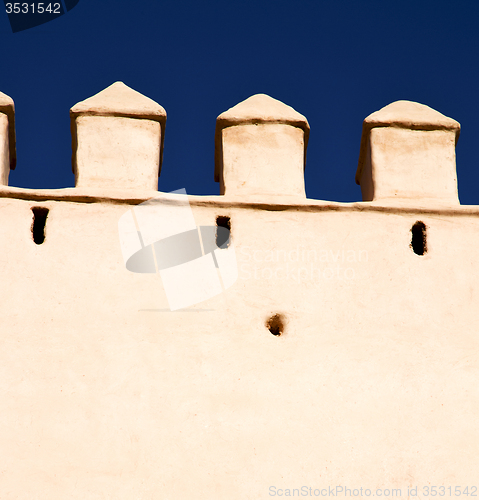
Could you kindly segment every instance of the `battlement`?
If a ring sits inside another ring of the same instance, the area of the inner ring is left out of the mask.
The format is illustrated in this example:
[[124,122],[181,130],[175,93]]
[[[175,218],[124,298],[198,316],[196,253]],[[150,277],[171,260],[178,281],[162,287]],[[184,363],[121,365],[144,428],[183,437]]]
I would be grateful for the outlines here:
[[63,189],[26,189],[8,186],[8,173],[15,165],[14,103],[9,97],[0,94],[0,260],[1,294],[0,409],[5,432],[0,438],[10,457],[3,465],[2,491],[19,498],[224,499],[267,498],[271,484],[283,489],[305,484],[390,489],[430,485],[477,485],[479,429],[478,285],[479,207],[458,204],[454,150],[460,124],[421,104],[398,101],[369,116],[364,122],[356,180],[361,186],[363,201],[350,204],[305,198],[304,173],[309,127],[307,119],[285,104],[264,95],[253,96],[218,116],[215,139],[215,178],[222,188],[220,197],[157,192],[165,134],[166,112],[160,105],[118,82],[70,109],[75,187]]
[[10,170],[15,169],[16,163],[15,121],[14,110],[14,102],[10,97],[0,92],[0,185],[8,185],[8,178]]
[[[360,185],[364,202],[415,206],[458,205],[455,150],[460,130],[459,123],[424,105],[407,101],[396,101],[364,119],[356,181]],[[162,164],[166,122],[166,112],[162,106],[119,81],[95,95],[73,106],[70,111],[72,142],[72,166],[75,177],[75,190],[70,196],[117,196],[120,191],[127,193],[156,191]],[[264,94],[259,94],[245,100],[218,116],[215,135],[215,181],[220,183],[220,194],[230,200],[305,204],[304,172],[310,128],[307,119],[292,108]],[[0,93],[0,183],[8,187],[8,174],[16,164],[14,109],[13,99]],[[1,189],[6,195],[15,191]],[[34,197],[42,191],[35,190]]]

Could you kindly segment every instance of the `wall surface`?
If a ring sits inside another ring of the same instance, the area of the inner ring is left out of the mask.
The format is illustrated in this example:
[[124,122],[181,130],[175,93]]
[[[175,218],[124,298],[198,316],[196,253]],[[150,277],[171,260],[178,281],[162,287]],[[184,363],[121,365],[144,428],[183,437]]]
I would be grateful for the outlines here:
[[4,185],[8,184],[8,178],[10,170],[9,146],[8,131],[8,117],[4,114],[0,113],[0,179],[0,183]]
[[[8,499],[259,499],[310,492],[340,486],[360,489],[401,488],[401,497],[408,497],[407,488],[417,486],[418,497],[425,497],[425,486],[477,487],[479,430],[478,287],[479,207],[363,203],[345,204],[306,200],[286,204],[272,198],[261,201],[228,201],[221,197],[188,197],[197,225],[215,225],[217,216],[229,216],[239,279],[223,293],[184,310],[170,311],[160,275],[132,273],[125,268],[117,228],[121,217],[152,194],[86,196],[81,190],[33,191],[3,187],[0,200],[1,347],[0,352],[0,443],[1,453],[0,497]],[[48,207],[44,244],[35,244],[32,237],[32,209],[36,207]],[[426,224],[427,252],[418,256],[411,247],[411,227],[419,220]],[[265,323],[277,313],[284,317],[283,335],[272,335]]]
[[[215,137],[215,176],[223,196],[201,197],[155,191],[161,164],[166,116],[165,108],[118,82],[70,109],[75,189],[33,190],[0,186],[0,469],[0,499],[44,500],[257,499],[283,496],[388,496],[413,498],[477,496],[479,431],[478,286],[479,208],[458,204],[454,149],[461,129],[459,123],[422,104],[399,100],[370,115],[364,120],[356,180],[362,188],[364,202],[347,204],[305,199],[304,174],[309,125],[304,115],[263,93],[249,98],[218,116]],[[0,162],[4,185],[16,160],[13,99],[0,94]]]

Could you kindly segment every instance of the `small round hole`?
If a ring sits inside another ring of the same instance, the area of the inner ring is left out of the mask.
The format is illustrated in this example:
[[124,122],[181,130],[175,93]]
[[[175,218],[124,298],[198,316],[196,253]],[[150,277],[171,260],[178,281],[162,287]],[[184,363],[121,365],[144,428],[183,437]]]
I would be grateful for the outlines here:
[[277,336],[281,336],[284,332],[284,322],[283,318],[281,314],[276,314],[269,318],[266,322],[266,326],[272,335]]

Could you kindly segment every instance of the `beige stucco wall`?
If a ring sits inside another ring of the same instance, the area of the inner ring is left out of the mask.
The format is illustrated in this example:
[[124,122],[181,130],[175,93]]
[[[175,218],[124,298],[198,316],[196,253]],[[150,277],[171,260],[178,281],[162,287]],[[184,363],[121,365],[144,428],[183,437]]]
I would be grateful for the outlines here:
[[[238,126],[231,126],[222,130],[223,153],[223,167],[221,183],[221,193],[227,195],[273,195],[282,196],[286,195],[297,196],[305,198],[304,171],[304,131],[300,128],[282,124],[247,124]],[[261,159],[262,169],[257,169],[258,159]]]
[[8,185],[8,179],[10,171],[9,139],[8,131],[9,127],[8,119],[7,115],[0,112],[0,185]]
[[[414,204],[391,207],[365,203],[343,204],[306,200],[301,204],[281,206],[267,198],[261,203],[228,203],[221,197],[189,197],[197,225],[214,225],[217,215],[230,216],[239,272],[238,282],[222,294],[185,311],[170,312],[159,275],[134,274],[125,269],[118,239],[118,220],[137,200],[71,198],[11,188],[2,191],[0,248],[1,298],[0,401],[1,497],[24,499],[270,499],[271,492],[302,487],[401,488],[405,498],[408,486],[431,486],[477,486],[479,430],[478,287],[479,208],[467,207],[415,209]],[[36,246],[31,237],[32,207],[49,207],[45,243]],[[428,254],[419,257],[410,248],[412,225],[419,220],[427,224]],[[283,314],[287,322],[284,336],[272,336],[264,322],[275,313]],[[311,266],[320,269],[321,278],[311,279]]]
[[74,153],[76,162],[74,168],[76,179],[75,186],[80,187],[92,187],[107,188],[113,186],[124,189],[133,186],[142,189],[156,189],[158,184],[158,168],[160,157],[161,132],[160,125],[157,121],[113,116],[80,116],[76,118],[77,141],[78,145]]
[[[373,184],[374,199],[383,199],[396,197],[413,199],[424,198],[446,200],[452,203],[458,203],[458,197],[456,171],[455,142],[454,133],[448,130],[413,130],[390,127],[379,127],[371,130],[368,151],[368,159],[371,163]],[[406,171],[411,175],[405,175]]]

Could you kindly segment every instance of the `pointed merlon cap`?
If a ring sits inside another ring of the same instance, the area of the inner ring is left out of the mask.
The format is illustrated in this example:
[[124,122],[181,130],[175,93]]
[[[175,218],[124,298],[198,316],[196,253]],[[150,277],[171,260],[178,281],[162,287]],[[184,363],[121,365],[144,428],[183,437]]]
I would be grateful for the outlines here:
[[15,169],[16,163],[16,152],[15,119],[14,100],[7,95],[1,92],[0,93],[0,112],[6,115],[8,119],[9,129],[9,145],[10,167],[11,170]]
[[364,119],[362,134],[358,167],[356,175],[356,183],[359,184],[367,153],[367,144],[369,137],[370,129],[377,127],[393,127],[414,130],[447,130],[455,132],[456,144],[460,133],[460,124],[456,121],[425,105],[411,101],[401,100],[392,103],[373,113]]
[[309,132],[309,125],[306,118],[291,107],[265,94],[257,94],[250,97],[219,115],[217,119],[217,125],[221,128],[233,125],[244,124],[269,123],[276,123],[289,124],[303,129]]
[[127,117],[152,120],[159,122],[161,127],[160,168],[162,163],[164,136],[166,121],[166,112],[163,107],[151,99],[129,87],[122,82],[116,82],[94,96],[78,103],[70,109],[70,113],[72,133],[72,137],[76,137],[76,131],[75,118],[80,115]]
[[304,160],[305,162],[310,129],[309,124],[306,118],[291,107],[265,94],[256,94],[245,100],[219,115],[216,121],[215,144],[215,181],[219,183],[219,172],[222,159],[221,154],[221,132],[224,128],[237,125],[254,124],[286,124],[303,129],[304,133]]

